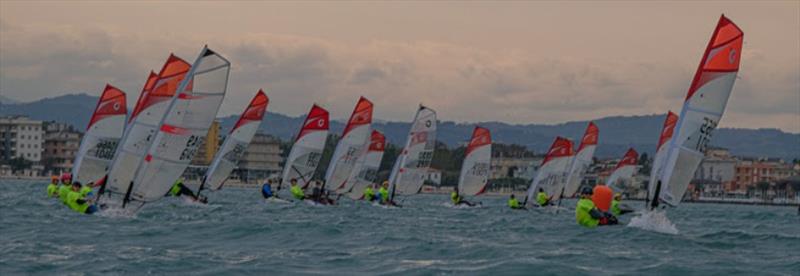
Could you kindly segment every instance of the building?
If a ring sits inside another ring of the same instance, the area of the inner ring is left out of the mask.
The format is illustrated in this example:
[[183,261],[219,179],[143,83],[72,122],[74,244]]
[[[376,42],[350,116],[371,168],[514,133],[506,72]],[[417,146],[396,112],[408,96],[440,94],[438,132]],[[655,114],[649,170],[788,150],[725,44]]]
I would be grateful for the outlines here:
[[545,156],[531,156],[529,157],[492,157],[491,162],[491,172],[490,179],[513,178],[519,178],[531,180],[537,171]]
[[428,168],[426,176],[425,174],[424,182],[432,184],[436,186],[440,186],[441,185],[441,181],[442,171],[438,169],[430,168]]
[[784,162],[783,160],[774,158],[743,158],[735,165],[735,186],[736,190],[745,190],[752,187],[761,182],[773,183],[779,180],[786,179],[794,175],[794,171],[791,165]]
[[238,167],[230,177],[237,178],[246,183],[255,182],[263,182],[264,179],[280,175],[282,169],[281,164],[284,160],[281,156],[280,140],[272,136],[259,133],[257,133],[244,152]]
[[50,122],[45,124],[43,163],[45,170],[48,170],[55,174],[58,174],[71,171],[76,154],[79,149],[82,136],[80,132],[76,131],[72,126],[60,123]]
[[709,193],[718,194],[725,190],[737,190],[735,179],[736,175],[736,168],[737,160],[729,154],[729,150],[722,148],[712,148],[706,151],[705,156],[695,173],[692,183],[697,184],[703,184],[704,192],[708,191]]
[[219,122],[215,120],[212,123],[201,146],[199,147],[197,152],[193,158],[191,162],[192,165],[203,166],[208,166],[212,162],[214,157],[220,146],[220,126]]
[[0,118],[0,154],[3,160],[10,160],[16,158],[23,158],[36,164],[42,160],[43,142],[43,125],[42,121],[34,120],[24,116],[4,116]]

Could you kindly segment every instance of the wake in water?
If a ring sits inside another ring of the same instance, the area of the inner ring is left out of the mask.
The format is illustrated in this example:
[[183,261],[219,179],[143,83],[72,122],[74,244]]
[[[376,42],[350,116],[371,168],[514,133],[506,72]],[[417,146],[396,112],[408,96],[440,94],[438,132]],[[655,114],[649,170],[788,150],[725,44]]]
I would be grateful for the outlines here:
[[653,210],[655,211],[646,211],[642,212],[639,216],[633,217],[630,222],[627,226],[660,233],[676,235],[678,234],[678,231],[674,224],[667,218],[665,211]]
[[122,208],[118,206],[107,206],[100,211],[94,214],[102,217],[115,218],[136,218],[137,214],[137,208]]

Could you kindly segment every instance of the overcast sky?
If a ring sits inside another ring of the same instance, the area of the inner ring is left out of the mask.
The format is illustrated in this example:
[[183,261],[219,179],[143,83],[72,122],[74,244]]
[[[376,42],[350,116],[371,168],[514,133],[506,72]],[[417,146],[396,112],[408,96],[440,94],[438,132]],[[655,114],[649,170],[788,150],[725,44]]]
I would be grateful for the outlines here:
[[497,120],[512,123],[557,123],[616,115],[638,115],[679,111],[692,77],[719,16],[724,13],[746,33],[740,73],[721,126],[754,128],[769,127],[800,133],[800,5],[798,1],[772,2],[757,1],[686,3],[578,2],[563,3],[531,2],[475,3],[444,2],[430,3],[308,2],[298,3],[187,3],[19,2],[0,0],[0,95],[24,101],[72,93],[98,94],[106,82],[127,91],[129,102],[136,100],[149,70],[158,70],[171,51],[191,62],[205,43],[233,62],[229,89],[220,115],[239,113],[259,88],[265,88],[271,100],[268,110],[296,116],[306,112],[314,101],[329,109],[334,118],[347,118],[360,94],[375,102],[377,119],[411,121],[417,104],[421,102],[437,110],[440,119],[465,122]]

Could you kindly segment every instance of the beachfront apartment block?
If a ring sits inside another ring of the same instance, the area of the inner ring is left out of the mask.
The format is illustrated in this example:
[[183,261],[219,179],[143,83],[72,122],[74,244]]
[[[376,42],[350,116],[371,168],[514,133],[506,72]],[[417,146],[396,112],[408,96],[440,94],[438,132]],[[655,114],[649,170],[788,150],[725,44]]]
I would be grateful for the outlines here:
[[38,120],[34,120],[24,116],[2,116],[0,119],[0,156],[5,160],[10,160],[16,158],[22,158],[35,163],[39,163],[42,159],[44,135],[43,122]]
[[68,124],[52,122],[44,122],[44,147],[42,162],[45,168],[53,174],[59,174],[69,172],[72,170],[74,160],[79,149],[82,137],[82,133],[78,131],[72,126]]

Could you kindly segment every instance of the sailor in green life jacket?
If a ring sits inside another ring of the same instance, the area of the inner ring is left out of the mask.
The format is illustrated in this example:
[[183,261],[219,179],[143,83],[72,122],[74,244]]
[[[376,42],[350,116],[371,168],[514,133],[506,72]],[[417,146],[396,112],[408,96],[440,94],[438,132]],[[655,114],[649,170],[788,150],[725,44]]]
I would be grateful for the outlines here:
[[207,203],[207,199],[204,197],[199,197],[192,192],[192,190],[187,187],[183,184],[183,178],[179,178],[174,184],[168,193],[168,197],[169,196],[179,197],[185,195],[189,197],[196,202]]
[[548,195],[544,192],[543,188],[539,188],[536,199],[539,206],[545,206],[550,205],[550,204],[552,197],[553,196],[548,197]]
[[618,223],[617,218],[609,213],[603,212],[597,208],[591,198],[593,191],[591,187],[584,187],[581,191],[581,195],[576,207],[576,220],[578,224],[588,228],[592,228],[605,225],[613,225]]
[[51,176],[51,182],[48,184],[47,189],[47,196],[52,198],[53,197],[57,196],[58,187],[59,183],[59,180],[57,176]]
[[381,187],[378,192],[380,203],[386,205],[394,205],[394,203],[390,200],[389,196],[389,191],[388,189],[389,183],[388,181],[384,181]]
[[514,194],[511,194],[509,197],[507,204],[512,209],[525,209],[521,204],[516,198]]
[[374,201],[375,197],[375,193],[373,189],[373,186],[376,184],[369,184],[364,190],[362,199],[369,201]]
[[302,200],[305,199],[305,195],[302,189],[298,184],[297,186],[297,179],[293,178],[289,181],[291,186],[290,191],[293,197],[298,200]]
[[67,173],[63,173],[61,177],[61,185],[58,190],[58,196],[62,203],[67,204],[67,197],[70,191],[71,187],[71,174]]
[[633,210],[624,206],[620,207],[621,198],[621,194],[620,193],[616,193],[612,201],[610,208],[611,213],[615,216],[620,216],[620,215],[628,213],[633,212]]
[[475,206],[475,204],[465,200],[459,195],[457,186],[455,186],[453,191],[451,192],[450,196],[453,206],[457,206],[461,204],[465,204],[469,206]]
[[92,201],[83,195],[82,195],[81,191],[82,185],[78,182],[73,182],[67,197],[67,205],[73,210],[80,213],[85,214],[93,214],[98,210],[96,205],[92,204]]

